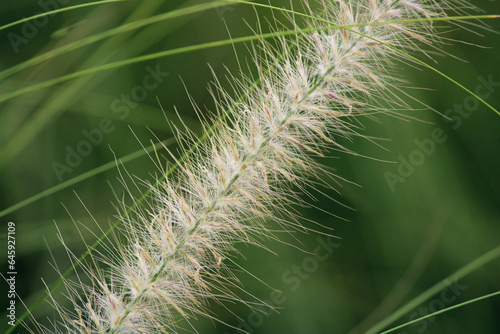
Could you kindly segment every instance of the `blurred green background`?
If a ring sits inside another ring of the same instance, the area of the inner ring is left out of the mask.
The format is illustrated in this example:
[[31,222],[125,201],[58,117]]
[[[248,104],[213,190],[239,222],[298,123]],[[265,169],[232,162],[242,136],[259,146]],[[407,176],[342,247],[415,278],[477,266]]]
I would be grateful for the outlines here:
[[[299,209],[304,217],[334,228],[336,250],[322,261],[312,260],[311,255],[289,246],[265,242],[279,257],[256,248],[242,247],[238,263],[283,294],[272,293],[270,288],[242,272],[239,276],[248,292],[264,300],[273,300],[279,311],[260,315],[241,305],[228,306],[257,333],[361,333],[437,282],[498,245],[500,238],[500,117],[437,73],[403,65],[396,71],[408,81],[406,92],[435,110],[420,110],[422,105],[404,97],[416,110],[403,110],[401,114],[416,118],[377,116],[378,122],[363,118],[364,132],[382,146],[357,138],[344,144],[362,156],[334,153],[335,159],[323,159],[346,181],[322,191],[344,206],[320,194],[312,207]],[[238,76],[238,60],[245,68],[248,45],[217,47],[163,57],[104,71],[18,96],[0,103],[0,211],[69,180],[157,142],[174,136],[170,126],[182,126],[176,115],[176,109],[186,125],[199,134],[200,125],[189,97],[204,111],[214,109],[208,86],[214,71],[220,79],[231,73]],[[117,168],[111,168],[11,212],[1,211],[2,274],[6,270],[6,223],[16,222],[17,293],[30,306],[44,288],[43,280],[50,285],[58,276],[50,264],[53,255],[62,271],[71,265],[56,235],[59,228],[67,244],[77,256],[86,250],[75,223],[90,245],[100,233],[95,221],[105,230],[113,221],[115,196],[123,196]],[[0,80],[0,96],[57,77],[112,62],[171,49],[251,34],[258,15],[265,31],[270,11],[235,5],[168,20],[117,34],[32,66]],[[0,31],[0,71],[4,71],[44,53],[125,24],[199,2],[146,0],[109,4],[70,11]],[[449,39],[443,49],[452,56],[433,55],[434,61],[420,57],[472,90],[478,90],[492,106],[500,110],[500,38],[500,20],[486,20],[491,31],[465,24],[466,29],[441,25],[440,31]],[[500,333],[500,297],[494,297],[408,327],[395,333]],[[497,259],[453,284],[454,289],[435,296],[397,320],[394,325],[500,289],[500,263]],[[42,11],[58,1],[2,2],[0,20],[2,25]],[[148,180],[158,170],[146,155],[124,164],[129,173]],[[236,333],[234,329],[206,320],[192,321],[199,333]],[[327,239],[313,234],[299,236],[301,248],[311,253]],[[498,1],[471,1],[486,13],[500,14]],[[242,322],[218,305],[211,305],[226,323],[239,327]],[[53,316],[51,307],[45,303],[35,313],[38,320]],[[68,152],[78,149],[88,155],[70,160],[73,167],[67,165]],[[304,266],[311,273],[293,273],[295,266]],[[0,298],[5,306],[7,286],[3,284]],[[290,6],[289,1],[271,1],[276,5]],[[95,141],[91,146],[82,143],[89,136]],[[334,218],[323,211],[327,210],[344,219]],[[495,82],[489,87],[484,88],[484,80]],[[3,315],[0,330],[7,328]],[[453,119],[449,122],[439,114],[446,114]],[[85,2],[66,1],[66,6]],[[169,155],[159,150],[164,160]],[[284,236],[285,242],[297,242]],[[313,227],[306,219],[303,224]]]

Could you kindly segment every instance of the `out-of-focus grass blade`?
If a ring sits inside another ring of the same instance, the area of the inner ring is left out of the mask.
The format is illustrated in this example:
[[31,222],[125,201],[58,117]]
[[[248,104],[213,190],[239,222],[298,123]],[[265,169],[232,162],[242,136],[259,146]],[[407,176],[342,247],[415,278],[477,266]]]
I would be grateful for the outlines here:
[[130,1],[132,0],[104,0],[88,3],[82,4],[61,8],[45,12],[32,16],[21,19],[2,26],[0,26],[0,31],[25,22],[39,18],[56,14],[62,12],[83,8],[87,7],[100,5],[118,2]]
[[[29,198],[7,208],[1,211],[0,212],[0,218],[6,215],[30,204],[53,194],[70,186],[90,178],[94,176],[116,167],[116,161],[111,161],[101,166],[86,172],[82,174],[43,191]],[[129,154],[119,159],[121,162],[125,163],[143,156],[164,146],[167,146],[175,142],[174,137],[167,140]]]
[[[89,76],[76,81],[70,85],[62,87],[61,91],[52,95],[44,105],[39,106],[22,127],[11,136],[9,142],[0,149],[0,168],[5,166],[10,160],[14,156],[24,148],[61,110],[66,110],[70,104],[77,100],[111,73],[113,72],[109,70],[106,74],[102,74],[98,77],[93,76]],[[97,64],[104,63],[116,56],[120,46],[128,39],[133,32],[129,31],[115,36],[109,39],[92,54],[88,56],[83,64],[79,64],[81,68],[93,67]],[[163,1],[158,0],[141,2],[139,6],[135,8],[128,18],[124,20],[125,24],[138,21],[143,17],[148,17],[162,5]],[[132,56],[140,53],[150,46],[149,41],[143,42],[140,47],[131,47],[121,51],[121,56]],[[186,23],[188,21],[182,21],[170,26],[166,28],[156,29],[156,34],[167,34],[177,27]],[[15,104],[11,109],[15,110]]]
[[430,298],[444,289],[452,283],[466,276],[492,261],[500,257],[500,246],[491,250],[463,267],[447,277],[419,295],[403,306],[382,320],[365,333],[368,334],[373,334],[380,333],[385,328],[404,315],[417,307]]
[[270,33],[256,35],[205,43],[158,52],[136,57],[110,63],[103,65],[90,68],[49,80],[27,87],[22,88],[7,94],[0,95],[0,102],[1,102],[32,92],[53,86],[60,83],[113,69],[137,63],[164,57],[216,47],[252,41],[272,38],[280,36],[293,35],[314,31],[331,29],[330,26],[325,28],[309,28],[282,32]]
[[[0,72],[0,79],[12,75],[29,67],[40,63],[44,61],[74,50],[79,48],[122,33],[138,29],[142,27],[163,21],[177,18],[188,15],[199,13],[211,9],[231,4],[226,2],[217,1],[214,2],[182,8],[161,14],[131,22],[109,30],[83,38],[79,40],[60,47],[48,52],[32,58],[22,63]],[[129,0],[113,0],[116,1],[131,1]]]
[[386,334],[391,333],[397,330],[418,322],[435,316],[461,307],[486,299],[494,297],[500,295],[500,291],[496,291],[498,292],[491,293],[459,304],[451,306],[429,314],[406,323],[396,327],[390,329],[379,334]]

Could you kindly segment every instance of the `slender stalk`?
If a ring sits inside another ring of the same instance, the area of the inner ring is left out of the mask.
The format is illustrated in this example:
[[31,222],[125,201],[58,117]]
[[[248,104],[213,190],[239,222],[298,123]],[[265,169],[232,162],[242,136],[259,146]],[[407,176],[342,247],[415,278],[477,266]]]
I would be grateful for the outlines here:
[[[33,57],[26,61],[0,72],[0,79],[5,78],[30,67],[71,51],[73,51],[84,46],[89,45],[118,34],[122,34],[128,31],[137,30],[145,26],[154,24],[160,22],[178,18],[184,16],[193,14],[228,5],[229,4],[219,1],[214,1],[209,3],[196,5],[184,8],[177,9],[169,12],[142,19],[121,25],[115,28],[89,36],[62,46],[58,48],[37,56]],[[72,9],[73,7],[59,9],[52,12],[43,13],[33,17],[21,20],[0,28],[1,31],[4,27],[9,26],[42,16]],[[109,2],[128,1],[131,0],[109,0],[75,6],[77,8]]]
[[418,322],[435,316],[455,309],[483,300],[494,297],[500,295],[500,291],[499,291],[479,297],[458,304],[429,314],[411,321],[388,330],[381,333],[379,334],[385,334],[393,332],[397,330]]
[[492,261],[500,257],[500,246],[499,246],[479,257],[434,285],[388,316],[380,321],[366,332],[366,334],[374,334],[378,333],[401,317],[421,304],[448,286],[452,281],[461,279],[466,276]]
[[11,27],[20,24],[43,17],[54,15],[59,13],[87,7],[102,5],[106,4],[120,2],[129,1],[131,0],[101,0],[99,1],[86,3],[57,9],[49,11],[43,12],[39,14],[28,17],[0,26],[0,31]]

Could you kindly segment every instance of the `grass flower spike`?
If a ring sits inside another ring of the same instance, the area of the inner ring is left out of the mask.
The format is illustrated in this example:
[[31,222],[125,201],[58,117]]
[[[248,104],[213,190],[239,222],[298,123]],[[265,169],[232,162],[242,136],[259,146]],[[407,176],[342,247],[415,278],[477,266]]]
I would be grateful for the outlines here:
[[[208,302],[245,301],[235,292],[238,281],[231,269],[231,259],[237,252],[237,245],[243,243],[264,247],[261,243],[265,238],[278,239],[267,225],[266,221],[275,221],[286,231],[308,231],[299,224],[291,207],[304,201],[296,192],[328,176],[335,178],[314,159],[332,149],[350,152],[338,139],[360,136],[357,116],[391,112],[407,107],[396,95],[398,79],[393,72],[393,62],[399,60],[408,61],[401,53],[420,53],[419,45],[433,46],[439,39],[430,18],[445,17],[447,12],[460,12],[470,7],[465,1],[409,0],[339,0],[322,2],[318,11],[308,10],[309,32],[281,38],[274,44],[262,42],[253,54],[253,63],[258,72],[257,77],[232,78],[233,93],[225,92],[216,79],[212,92],[218,110],[215,114],[217,118],[225,118],[199,147],[197,151],[179,165],[174,175],[154,185],[145,182],[150,193],[147,203],[136,207],[132,214],[123,213],[120,217],[123,223],[112,245],[101,251],[93,250],[92,266],[83,268],[77,281],[66,281],[67,290],[74,303],[74,309],[59,308],[61,318],[55,325],[57,333],[174,333],[198,316],[218,319],[208,308]],[[194,142],[194,136],[188,133],[179,139],[181,143]],[[289,12],[293,24],[295,14]]]

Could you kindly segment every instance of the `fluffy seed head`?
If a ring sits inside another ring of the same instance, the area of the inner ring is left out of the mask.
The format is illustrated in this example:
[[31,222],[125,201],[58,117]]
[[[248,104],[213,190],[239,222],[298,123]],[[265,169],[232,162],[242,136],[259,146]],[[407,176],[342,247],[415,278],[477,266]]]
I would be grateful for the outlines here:
[[[400,50],[407,52],[419,52],[418,44],[430,45],[438,39],[432,23],[415,20],[442,16],[450,9],[460,11],[467,5],[464,1],[407,0],[339,0],[322,2],[321,11],[309,13],[314,18],[307,22],[316,32],[279,40],[276,48],[266,43],[253,58],[259,72],[258,85],[249,77],[234,79],[233,86],[242,99],[236,99],[215,81],[216,116],[228,118],[198,148],[196,153],[180,164],[175,175],[147,188],[150,192],[148,204],[120,217],[123,223],[114,255],[94,255],[107,269],[86,270],[93,283],[83,288],[83,296],[75,299],[75,311],[64,313],[61,332],[82,333],[174,333],[179,319],[188,319],[201,315],[216,319],[206,308],[207,299],[218,301],[240,300],[231,287],[238,283],[227,264],[238,243],[247,243],[259,246],[262,238],[275,238],[265,225],[267,220],[275,220],[286,230],[303,230],[289,209],[290,205],[301,202],[292,187],[302,188],[323,169],[312,157],[322,155],[330,148],[349,151],[336,140],[358,135],[356,116],[389,111],[386,105],[399,106],[403,103],[391,93],[396,79],[390,69],[391,61],[401,58]],[[69,283],[68,288],[72,293],[75,286]]]

